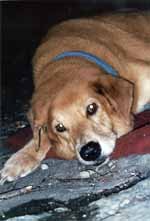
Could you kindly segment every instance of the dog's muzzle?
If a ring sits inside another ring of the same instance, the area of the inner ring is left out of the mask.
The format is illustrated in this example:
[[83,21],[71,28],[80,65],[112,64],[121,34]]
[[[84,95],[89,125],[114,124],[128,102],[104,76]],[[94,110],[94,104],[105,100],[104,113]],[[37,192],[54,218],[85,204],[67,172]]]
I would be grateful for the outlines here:
[[100,159],[101,153],[101,148],[100,144],[96,142],[91,141],[89,142],[81,148],[80,153],[81,158],[86,161],[96,161],[99,157]]

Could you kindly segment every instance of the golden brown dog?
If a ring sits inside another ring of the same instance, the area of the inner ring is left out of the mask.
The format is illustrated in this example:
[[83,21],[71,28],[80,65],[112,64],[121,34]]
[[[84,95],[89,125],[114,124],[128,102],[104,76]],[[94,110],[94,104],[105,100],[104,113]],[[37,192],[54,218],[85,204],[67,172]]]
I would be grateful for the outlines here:
[[[50,148],[54,149],[58,156],[65,159],[72,159],[77,158],[82,162],[86,164],[101,164],[111,154],[115,147],[116,139],[122,135],[132,130],[133,124],[132,114],[143,110],[144,105],[150,103],[150,12],[134,13],[103,15],[90,18],[76,19],[64,22],[51,29],[37,50],[33,60],[35,90],[31,102],[31,108],[29,112],[29,117],[33,131],[34,137],[25,147],[12,156],[6,163],[1,173],[1,184],[6,180],[11,181],[19,177],[25,176],[36,168],[45,157]],[[100,67],[95,63],[81,56],[68,56],[58,60],[53,58],[66,51],[83,51],[91,54],[103,60],[113,67],[118,73],[117,77],[108,74],[107,71]]]

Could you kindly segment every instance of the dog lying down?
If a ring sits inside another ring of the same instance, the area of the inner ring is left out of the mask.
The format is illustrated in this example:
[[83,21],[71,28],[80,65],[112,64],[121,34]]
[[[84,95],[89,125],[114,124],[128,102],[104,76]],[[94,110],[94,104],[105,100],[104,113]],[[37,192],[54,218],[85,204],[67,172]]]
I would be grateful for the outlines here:
[[47,35],[38,48],[33,59],[34,82],[35,88],[31,102],[31,108],[28,114],[33,132],[33,139],[28,142],[23,148],[13,155],[5,164],[1,172],[1,185],[6,181],[12,181],[20,177],[25,176],[37,168],[51,147],[59,157],[70,160],[77,158],[80,162],[89,165],[95,164],[99,165],[105,162],[114,149],[115,145],[116,139],[132,130],[133,126],[133,114],[142,111],[144,106],[150,102],[150,12],[143,12],[141,13],[111,14],[79,19],[70,20],[62,23],[50,29]]

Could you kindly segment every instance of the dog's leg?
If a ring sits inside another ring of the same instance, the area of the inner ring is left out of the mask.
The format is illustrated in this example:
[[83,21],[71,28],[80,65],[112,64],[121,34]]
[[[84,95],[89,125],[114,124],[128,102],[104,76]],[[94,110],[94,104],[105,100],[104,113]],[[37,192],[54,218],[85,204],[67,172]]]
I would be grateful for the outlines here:
[[11,181],[15,180],[20,177],[23,177],[30,173],[38,167],[43,159],[44,159],[50,147],[49,147],[46,145],[41,147],[37,153],[35,149],[35,144],[33,139],[32,139],[25,145],[23,149],[20,150],[11,156],[5,164],[3,169],[1,170],[0,175],[1,177],[0,184],[2,184],[6,181]]
[[[146,80],[141,87],[139,86],[135,86],[134,93],[134,100],[133,107],[132,109],[133,113],[138,113],[148,109],[150,109],[150,77],[148,80],[147,78],[147,82]],[[141,82],[140,84],[142,84]]]
[[134,102],[132,108],[133,113],[138,113],[150,108],[150,65],[147,65],[146,64],[138,66],[138,69],[139,73],[137,73],[139,77],[138,76],[138,80],[135,82],[134,93]]

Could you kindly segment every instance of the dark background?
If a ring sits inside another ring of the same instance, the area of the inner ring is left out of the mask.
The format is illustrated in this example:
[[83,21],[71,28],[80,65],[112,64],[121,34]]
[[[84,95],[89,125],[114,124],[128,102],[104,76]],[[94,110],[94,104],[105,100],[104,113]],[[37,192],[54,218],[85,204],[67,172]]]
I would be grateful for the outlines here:
[[1,137],[6,137],[19,129],[28,125],[25,113],[27,111],[29,104],[28,104],[33,90],[32,75],[32,69],[31,62],[34,52],[42,37],[47,31],[49,27],[65,19],[91,15],[101,13],[107,11],[123,10],[126,9],[130,10],[137,9],[141,10],[150,9],[150,0],[117,0],[119,1],[111,0],[90,0],[62,1],[58,1],[42,2],[32,2],[28,1],[24,2],[13,2],[9,1],[1,3],[2,7],[2,88],[1,95],[2,93],[1,122]]

